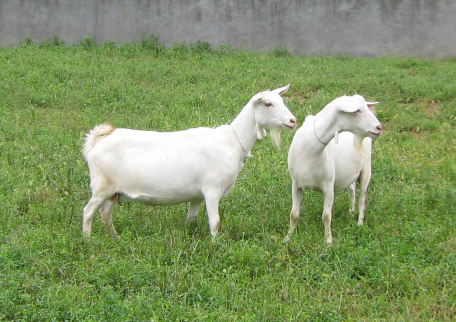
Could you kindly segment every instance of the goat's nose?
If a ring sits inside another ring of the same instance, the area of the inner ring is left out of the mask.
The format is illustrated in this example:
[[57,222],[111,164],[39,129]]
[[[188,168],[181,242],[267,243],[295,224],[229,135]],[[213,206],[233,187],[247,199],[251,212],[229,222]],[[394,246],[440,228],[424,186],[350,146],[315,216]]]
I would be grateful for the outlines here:
[[377,130],[382,131],[383,129],[381,125],[378,125],[376,128]]
[[296,119],[295,118],[291,118],[290,121],[291,122],[289,123],[296,124]]

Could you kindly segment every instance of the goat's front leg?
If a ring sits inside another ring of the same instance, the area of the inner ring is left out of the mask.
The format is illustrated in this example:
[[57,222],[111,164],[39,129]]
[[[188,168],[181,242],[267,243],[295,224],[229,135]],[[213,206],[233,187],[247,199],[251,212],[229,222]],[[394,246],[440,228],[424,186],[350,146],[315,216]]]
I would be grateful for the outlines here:
[[334,186],[332,185],[330,186],[329,186],[323,191],[324,195],[324,204],[322,218],[325,230],[326,241],[328,245],[332,245],[333,239],[331,229],[331,224],[332,210],[334,199]]
[[293,181],[292,188],[292,208],[290,214],[290,228],[283,242],[287,242],[291,240],[291,237],[295,230],[297,226],[297,222],[299,218],[300,209],[302,201],[303,190],[302,188],[298,188],[294,182]]
[[210,193],[205,195],[205,199],[207,211],[210,230],[212,237],[216,237],[217,234],[220,226],[220,220],[218,208],[220,197],[221,199],[221,194],[214,193]]
[[349,185],[348,189],[350,200],[350,205],[349,212],[352,213],[355,211],[356,199],[356,182],[354,182],[350,185]]
[[361,172],[359,182],[360,180],[360,191],[359,208],[358,225],[363,225],[364,219],[365,209],[365,205],[367,193],[368,186],[371,178],[371,168],[372,167],[368,166]]
[[186,220],[186,224],[191,225],[196,221],[199,211],[202,201],[202,200],[191,201],[190,203],[188,211]]

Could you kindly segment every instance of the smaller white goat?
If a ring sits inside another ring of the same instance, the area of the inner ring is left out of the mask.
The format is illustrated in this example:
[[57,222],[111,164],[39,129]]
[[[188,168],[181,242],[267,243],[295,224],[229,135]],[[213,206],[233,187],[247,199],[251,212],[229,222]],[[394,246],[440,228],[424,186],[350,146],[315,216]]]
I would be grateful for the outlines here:
[[265,128],[271,129],[271,135],[276,145],[280,144],[280,131],[296,128],[296,119],[285,105],[281,96],[289,89],[289,85],[270,91],[261,92],[253,96],[232,123],[214,128],[195,128],[182,131],[167,132],[142,131],[127,129],[117,129],[109,125],[101,125],[96,127],[86,135],[83,151],[89,168],[92,197],[84,209],[83,220],[83,234],[90,235],[94,215],[100,210],[102,220],[112,235],[117,236],[112,220],[112,209],[117,200],[128,199],[154,205],[169,205],[190,202],[187,217],[187,222],[193,222],[197,217],[201,203],[205,199],[211,235],[215,237],[219,229],[220,221],[218,210],[219,200],[233,189],[238,175],[242,168],[244,158],[249,157],[251,149],[257,139],[262,139],[266,134]]
[[360,180],[359,225],[363,224],[367,188],[371,177],[371,152],[372,138],[378,138],[382,132],[381,124],[370,109],[379,102],[367,102],[361,95],[339,97],[330,103],[315,116],[307,116],[303,124],[296,133],[292,141],[288,156],[288,166],[292,181],[292,207],[290,215],[290,229],[284,241],[289,241],[297,225],[304,188],[323,192],[324,198],[324,204],[322,218],[324,224],[327,244],[332,244],[333,240],[331,229],[331,218],[335,192],[348,188],[351,201],[350,211],[354,211],[355,205],[355,180]]

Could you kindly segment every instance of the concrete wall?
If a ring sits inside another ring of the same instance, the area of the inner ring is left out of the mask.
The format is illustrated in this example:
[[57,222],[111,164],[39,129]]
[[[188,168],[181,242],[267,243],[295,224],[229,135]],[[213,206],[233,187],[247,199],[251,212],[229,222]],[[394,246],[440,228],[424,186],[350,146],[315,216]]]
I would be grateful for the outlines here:
[[456,57],[456,0],[238,0],[22,0],[0,0],[0,43],[7,47],[18,45],[27,36],[37,41],[48,40],[55,36],[69,44],[77,44],[85,37],[94,37],[98,44],[111,40],[120,43],[140,40],[143,36],[156,35],[161,43],[170,46],[175,43],[205,41],[214,46],[228,44],[235,48],[262,50],[271,50],[280,46],[285,47],[293,54],[308,55],[332,55],[341,53],[354,56],[409,55],[432,58]]

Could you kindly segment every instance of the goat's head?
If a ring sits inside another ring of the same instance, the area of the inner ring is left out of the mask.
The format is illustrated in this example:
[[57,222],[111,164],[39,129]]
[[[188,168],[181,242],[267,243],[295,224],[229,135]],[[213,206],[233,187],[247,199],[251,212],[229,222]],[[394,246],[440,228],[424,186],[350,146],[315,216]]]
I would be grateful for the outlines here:
[[341,113],[340,117],[338,118],[338,122],[340,122],[341,131],[350,131],[356,136],[360,138],[368,137],[372,138],[376,138],[380,136],[383,129],[379,121],[376,117],[374,113],[375,112],[374,107],[379,102],[366,102],[362,96],[358,95],[352,96],[344,96],[333,101],[336,105]]
[[283,94],[288,90],[290,85],[289,85],[270,91],[270,90],[258,93],[251,100],[252,105],[254,110],[257,129],[257,135],[258,139],[262,139],[266,134],[265,128],[271,129],[271,136],[276,146],[280,146],[280,134],[281,130],[292,130],[297,126],[296,119],[285,105],[281,96]]

